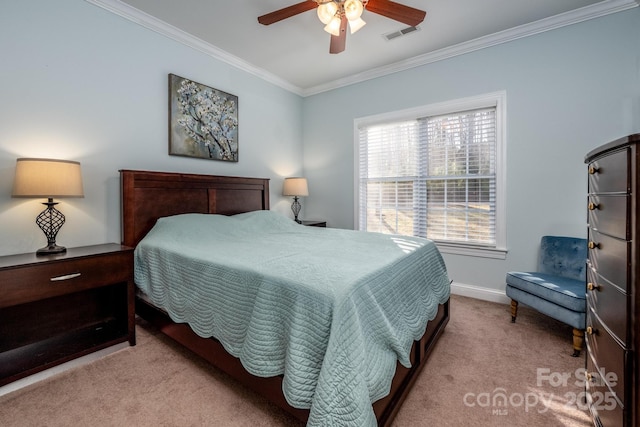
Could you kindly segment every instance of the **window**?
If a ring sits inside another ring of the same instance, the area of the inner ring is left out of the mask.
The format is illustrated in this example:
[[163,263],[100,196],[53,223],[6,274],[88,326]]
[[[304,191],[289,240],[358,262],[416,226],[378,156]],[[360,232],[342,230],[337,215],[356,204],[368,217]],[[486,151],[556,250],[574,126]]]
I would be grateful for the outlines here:
[[504,180],[504,123],[505,93],[502,92],[460,100],[356,120],[356,223],[359,230],[424,237],[435,241],[441,250],[445,252],[501,258],[505,257]]

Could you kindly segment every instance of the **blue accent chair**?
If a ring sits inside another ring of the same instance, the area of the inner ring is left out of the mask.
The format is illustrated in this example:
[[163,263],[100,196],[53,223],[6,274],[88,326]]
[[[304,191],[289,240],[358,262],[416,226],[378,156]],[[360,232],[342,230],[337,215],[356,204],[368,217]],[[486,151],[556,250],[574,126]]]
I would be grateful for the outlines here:
[[523,272],[511,271],[506,274],[506,294],[511,300],[511,307],[512,323],[516,320],[518,304],[520,302],[544,314],[573,327],[573,356],[578,357],[582,348],[586,321],[586,277],[587,243],[586,239],[556,236],[542,236],[537,272]]

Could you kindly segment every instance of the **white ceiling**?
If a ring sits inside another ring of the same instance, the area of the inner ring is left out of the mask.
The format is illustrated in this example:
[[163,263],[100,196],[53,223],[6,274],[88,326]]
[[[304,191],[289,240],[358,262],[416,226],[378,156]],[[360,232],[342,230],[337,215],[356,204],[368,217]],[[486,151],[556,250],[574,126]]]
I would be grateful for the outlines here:
[[427,15],[419,30],[387,42],[383,35],[405,28],[403,24],[365,10],[362,17],[368,24],[354,35],[347,34],[346,50],[339,54],[329,54],[330,35],[325,32],[315,12],[311,10],[268,26],[257,23],[257,16],[297,3],[302,0],[88,0],[92,3],[255,74],[303,96],[312,94],[515,39],[637,6],[640,0],[395,0],[400,3],[426,11]]

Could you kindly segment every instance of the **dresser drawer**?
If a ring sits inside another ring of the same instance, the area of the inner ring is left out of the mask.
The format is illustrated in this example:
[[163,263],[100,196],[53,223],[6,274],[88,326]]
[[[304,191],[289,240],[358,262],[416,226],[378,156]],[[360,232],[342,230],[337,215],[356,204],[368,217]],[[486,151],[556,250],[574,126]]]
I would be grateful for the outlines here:
[[628,168],[629,148],[601,158],[589,163],[588,167],[589,177],[589,193],[620,192],[628,192],[629,188],[629,177]]
[[617,337],[621,342],[627,342],[627,316],[628,312],[627,305],[627,295],[620,290],[620,289],[599,277],[591,268],[587,268],[587,300],[589,305],[602,321]]
[[594,418],[599,420],[602,426],[623,426],[624,408],[622,404],[604,382],[601,377],[600,370],[588,354],[586,364],[586,371],[590,378],[586,382],[587,404],[591,413]]
[[603,326],[595,315],[590,307],[587,308],[587,327],[592,327],[592,332],[586,334],[589,356],[598,361],[598,365],[601,375],[605,375],[605,379],[611,389],[622,403],[625,401],[625,388],[624,384],[625,378],[624,372],[625,360],[625,351]]
[[628,240],[627,216],[629,200],[629,195],[591,195],[588,199],[588,216],[589,226],[601,232],[621,239]]
[[628,292],[628,277],[627,260],[630,255],[630,242],[612,237],[599,233],[593,229],[589,229],[589,243],[588,258],[590,263],[600,276],[620,287],[626,292]]
[[132,252],[116,252],[98,257],[90,257],[57,261],[0,270],[0,307],[6,307],[66,294],[92,288],[130,280],[132,273],[132,260]]

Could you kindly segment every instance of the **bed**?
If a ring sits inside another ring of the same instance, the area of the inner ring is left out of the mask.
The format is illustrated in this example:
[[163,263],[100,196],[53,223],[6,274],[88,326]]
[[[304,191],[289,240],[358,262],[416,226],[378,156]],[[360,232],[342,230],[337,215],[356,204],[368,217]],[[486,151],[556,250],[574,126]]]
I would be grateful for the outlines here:
[[[359,409],[358,403],[342,405],[337,414],[327,414],[326,404],[314,402],[315,396],[328,396],[341,389],[363,381],[353,380],[358,376],[350,376],[343,366],[334,364],[332,355],[342,351],[331,351],[321,361],[323,374],[315,378],[314,390],[307,390],[309,400],[292,398],[289,384],[296,375],[275,371],[267,376],[257,376],[249,372],[263,374],[253,363],[253,351],[240,352],[223,337],[218,341],[193,320],[190,326],[182,317],[158,302],[162,300],[145,284],[139,283],[151,295],[140,292],[136,301],[136,313],[158,327],[164,333],[249,387],[309,425],[344,424],[351,422],[355,425],[370,424],[389,425],[449,320],[448,286],[445,292],[440,284],[438,303],[434,305],[423,335],[408,343],[408,351],[402,363],[393,359],[392,375],[381,394],[379,385],[368,397],[375,402],[363,411],[351,413],[353,408]],[[281,238],[278,234],[288,234],[294,239],[323,239],[321,232],[334,239],[344,238],[343,231],[306,227],[276,218],[277,214],[262,211],[269,211],[269,181],[265,179],[127,170],[121,170],[123,244],[134,247],[140,245],[140,251],[157,236],[157,230],[166,224],[176,227],[172,221],[200,221],[221,223],[221,228],[237,229],[237,220],[252,221],[257,240],[263,229],[282,229],[282,233],[272,233],[272,238]],[[275,248],[269,252],[274,254],[268,262],[277,271],[284,271],[282,260],[293,255],[303,256],[301,248],[292,244],[292,252],[277,254]],[[323,392],[327,379],[337,375],[322,364],[330,365],[340,374],[347,372],[344,385],[335,385]],[[344,401],[363,392],[355,389],[339,400]],[[437,278],[439,283],[446,279],[446,271]],[[322,308],[308,312],[325,313]],[[274,248],[283,247],[282,243],[274,243]],[[302,244],[309,246],[309,240],[301,240]],[[297,339],[305,336],[298,331]],[[349,322],[334,322],[331,326]],[[257,272],[264,277],[270,273]],[[347,330],[347,334],[353,334],[354,330]],[[293,281],[291,276],[283,280]],[[249,234],[243,239],[250,241]],[[364,325],[372,323],[369,318]]]

